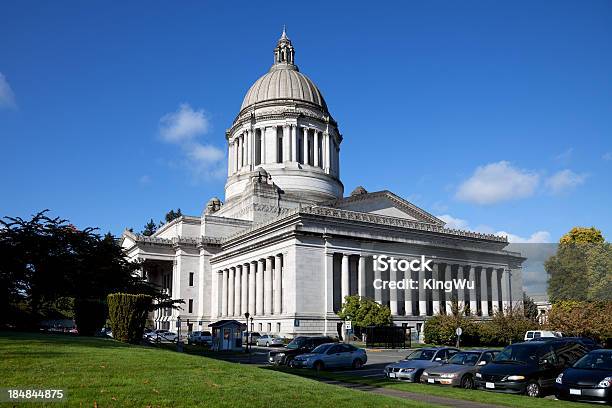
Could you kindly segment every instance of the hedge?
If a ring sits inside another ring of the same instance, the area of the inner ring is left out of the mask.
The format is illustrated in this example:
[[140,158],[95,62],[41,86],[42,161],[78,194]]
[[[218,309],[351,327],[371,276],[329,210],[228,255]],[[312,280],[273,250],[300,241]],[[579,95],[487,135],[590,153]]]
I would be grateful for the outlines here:
[[109,314],[109,320],[114,339],[121,341],[135,344],[141,342],[148,312],[151,310],[152,300],[151,296],[142,294],[136,294],[114,293],[107,296]]
[[104,302],[98,299],[76,299],[74,305],[74,313],[76,325],[80,336],[94,336],[98,330],[102,328],[106,320],[106,306]]

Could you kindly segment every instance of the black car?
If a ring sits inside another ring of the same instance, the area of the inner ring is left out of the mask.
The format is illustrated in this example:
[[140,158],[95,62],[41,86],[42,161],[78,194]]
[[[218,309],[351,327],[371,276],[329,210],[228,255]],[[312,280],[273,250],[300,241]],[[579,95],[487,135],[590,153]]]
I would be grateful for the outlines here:
[[482,367],[479,373],[475,374],[476,388],[499,392],[522,394],[534,397],[540,397],[552,391],[557,377],[564,369],[572,365],[589,351],[582,343],[573,339],[566,339],[560,338],[556,340],[534,340],[527,342],[518,343],[508,346],[498,354],[492,362]]
[[567,369],[556,378],[556,387],[555,394],[558,399],[586,401],[612,402],[612,349],[599,349],[590,352],[577,361],[572,367]]
[[281,350],[270,351],[268,357],[268,362],[272,364],[281,365],[289,365],[295,356],[302,354],[308,353],[321,344],[335,342],[336,340],[326,336],[319,336],[313,337],[303,336],[299,336],[295,338]]

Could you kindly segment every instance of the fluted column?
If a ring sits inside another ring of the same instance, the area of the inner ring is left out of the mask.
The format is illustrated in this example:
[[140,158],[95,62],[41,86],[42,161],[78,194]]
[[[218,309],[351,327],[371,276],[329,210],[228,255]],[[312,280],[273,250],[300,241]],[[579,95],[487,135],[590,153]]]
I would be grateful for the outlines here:
[[319,132],[315,128],[314,132],[313,141],[314,141],[313,146],[313,165],[317,167],[319,167]]
[[253,133],[252,129],[248,129],[250,130],[247,130],[247,164],[250,170],[252,169],[251,165],[253,161]]
[[[459,309],[462,314],[465,314],[465,288],[462,289],[461,286],[458,286],[457,291],[457,296]],[[465,277],[464,271],[464,267],[460,264],[457,269],[457,282],[462,282]]]
[[420,269],[418,273],[418,287],[419,309],[419,316],[427,316],[427,305],[425,285],[425,280],[426,278],[424,270]]
[[275,256],[274,263],[274,283],[274,314],[280,314],[282,310],[282,255],[279,254]]
[[[380,288],[376,288],[375,286],[375,293],[374,291],[375,297],[375,301],[380,304],[382,304],[382,289]],[[374,271],[374,279],[379,282],[382,278],[382,274],[380,270],[376,269]]]
[[498,280],[499,282],[498,275],[498,270],[495,268],[493,268],[491,274],[491,284],[492,292],[491,290],[492,304],[492,312],[494,316],[496,314],[495,313],[499,311],[499,299]]
[[481,308],[482,316],[485,317],[489,316],[488,299],[488,292],[487,285],[488,287],[487,280],[488,282],[487,275],[488,275],[486,267],[482,267],[481,270],[480,289],[481,287]]
[[308,143],[308,128],[304,127],[303,128],[303,164],[309,164]]
[[256,283],[256,302],[255,315],[258,316],[263,314],[264,310],[264,260],[257,260]]
[[365,297],[366,295],[366,257],[360,254],[358,264],[358,293],[360,297]]
[[232,162],[233,158],[232,155],[233,157],[232,151],[233,153],[233,145],[230,141],[228,145],[228,176],[232,174],[233,172],[232,166],[233,166]]
[[232,163],[233,173],[236,173],[238,169],[238,138],[234,136],[233,146]]
[[[390,310],[392,316],[398,316],[398,290],[396,286],[392,288],[389,288]],[[392,282],[398,282],[397,275],[397,268],[390,268],[389,272],[390,276],[389,281]]]
[[405,299],[404,303],[405,315],[408,316],[413,316],[412,303],[412,291],[410,281],[412,278],[412,273],[410,270],[406,270],[404,277],[405,281],[404,298]]
[[290,129],[291,133],[291,161],[293,162],[297,162],[297,136],[296,125],[291,125]]
[[474,283],[474,288],[468,290],[469,296],[469,302],[470,314],[474,317],[477,313],[477,309],[476,286],[476,272],[474,266],[466,266],[469,268],[468,279],[468,283]]
[[341,303],[343,304],[345,301],[345,297],[349,295],[350,286],[349,265],[349,256],[346,254],[342,254],[341,269]]
[[265,145],[266,147],[265,141],[266,127],[263,127],[260,129],[261,133],[261,139],[260,141],[261,145],[260,149],[261,155],[261,164],[263,164],[267,162],[266,157],[266,152]]
[[[434,316],[440,314],[440,291],[434,288],[432,291],[432,313]],[[439,269],[439,265],[435,262],[432,267],[432,278],[434,282],[440,279]]]
[[234,315],[242,316],[241,305],[241,293],[242,287],[241,282],[242,266],[236,266],[235,284],[234,305]]
[[512,305],[512,301],[510,291],[510,270],[506,268],[502,269],[501,286],[501,298],[503,310],[505,313]]
[[268,315],[272,313],[272,305],[273,307],[272,298],[272,260],[269,256],[265,259],[266,265],[265,263],[264,278],[264,314]]
[[326,131],[323,132],[322,147],[322,154],[323,168],[327,174],[328,172],[329,174],[329,133]]
[[[452,303],[453,305],[452,299],[453,293],[452,291],[450,292],[445,292],[445,308],[447,316],[452,314]],[[446,267],[444,280],[447,281],[452,281],[452,265],[447,263]]]
[[221,312],[222,316],[227,316],[228,312],[228,276],[229,272],[227,268],[222,271],[222,281],[221,308]]
[[248,284],[249,272],[249,263],[242,265],[241,288],[241,316],[248,310],[248,292],[249,288]]
[[234,316],[234,306],[235,306],[234,302],[235,288],[235,268],[231,267],[229,270],[228,281],[228,294],[227,298],[228,316]]
[[254,315],[256,311],[256,262],[250,262],[248,270],[248,306],[247,311],[252,315]]

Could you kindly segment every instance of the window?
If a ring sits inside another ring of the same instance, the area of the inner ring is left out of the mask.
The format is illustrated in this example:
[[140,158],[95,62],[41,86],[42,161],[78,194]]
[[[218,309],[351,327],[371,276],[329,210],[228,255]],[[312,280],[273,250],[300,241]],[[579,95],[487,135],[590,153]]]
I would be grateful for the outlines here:
[[193,286],[194,284],[194,272],[190,272],[189,275],[189,286]]
[[277,323],[276,324],[276,331],[279,332],[281,331],[281,323],[279,322]]
[[193,313],[193,299],[189,299],[188,313]]
[[271,323],[267,323],[267,332],[271,332],[272,330],[272,325]]
[[258,324],[258,329],[260,332],[263,331],[263,324],[261,323]]
[[251,323],[250,330],[252,333],[254,330],[254,323]]

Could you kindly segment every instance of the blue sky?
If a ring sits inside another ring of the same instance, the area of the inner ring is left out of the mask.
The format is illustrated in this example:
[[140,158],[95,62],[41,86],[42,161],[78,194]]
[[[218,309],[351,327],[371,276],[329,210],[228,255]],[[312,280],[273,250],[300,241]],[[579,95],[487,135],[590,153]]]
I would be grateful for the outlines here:
[[[125,226],[139,231],[149,218],[160,220],[168,209],[179,207],[187,214],[199,215],[211,195],[223,198],[225,149],[224,132],[231,124],[250,85],[269,68],[283,23],[296,49],[296,64],[320,87],[344,137],[341,153],[341,175],[347,195],[358,184],[371,191],[389,189],[461,228],[510,233],[515,241],[554,241],[574,225],[598,226],[610,240],[612,228],[609,212],[612,195],[612,1],[531,1],[301,2],[232,2],[232,7],[216,2],[4,2],[0,14],[0,215],[27,216],[46,207],[79,226],[96,226],[119,235]],[[192,143],[189,147],[172,139],[173,131],[189,133]]]

